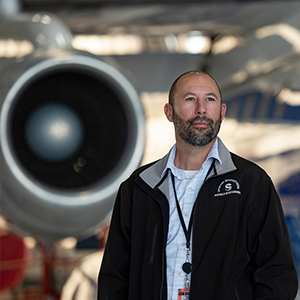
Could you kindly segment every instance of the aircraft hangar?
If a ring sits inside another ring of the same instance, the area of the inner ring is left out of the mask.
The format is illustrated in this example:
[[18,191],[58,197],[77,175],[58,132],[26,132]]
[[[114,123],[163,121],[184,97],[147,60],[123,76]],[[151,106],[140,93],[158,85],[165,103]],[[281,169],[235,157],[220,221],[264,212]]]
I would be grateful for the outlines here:
[[114,201],[119,185],[139,166],[156,160],[165,155],[175,142],[173,127],[164,116],[163,107],[167,101],[170,86],[177,76],[188,70],[202,70],[211,74],[220,85],[228,111],[219,135],[231,151],[253,161],[264,168],[273,180],[281,200],[291,240],[297,269],[300,275],[300,114],[300,1],[247,1],[113,0],[0,0],[0,143],[1,147],[0,282],[0,298],[4,300],[67,300],[96,300],[97,276]]

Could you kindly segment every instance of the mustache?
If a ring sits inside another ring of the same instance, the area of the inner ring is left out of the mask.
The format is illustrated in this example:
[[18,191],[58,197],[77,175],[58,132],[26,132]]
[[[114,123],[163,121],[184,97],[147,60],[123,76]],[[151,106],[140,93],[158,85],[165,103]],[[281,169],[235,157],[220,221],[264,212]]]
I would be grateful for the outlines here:
[[211,127],[214,125],[214,121],[205,116],[198,116],[196,117],[191,119],[187,121],[188,125],[189,126],[190,126],[196,122],[204,122],[208,123]]

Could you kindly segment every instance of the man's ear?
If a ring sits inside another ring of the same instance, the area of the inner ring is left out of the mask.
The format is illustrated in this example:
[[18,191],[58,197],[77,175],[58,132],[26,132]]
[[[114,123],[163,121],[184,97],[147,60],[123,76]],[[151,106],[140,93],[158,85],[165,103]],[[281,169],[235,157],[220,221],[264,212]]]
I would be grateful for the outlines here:
[[165,115],[170,122],[173,122],[173,111],[172,106],[168,103],[166,103],[164,107],[164,111]]
[[222,122],[224,120],[227,107],[226,104],[222,103],[221,110]]

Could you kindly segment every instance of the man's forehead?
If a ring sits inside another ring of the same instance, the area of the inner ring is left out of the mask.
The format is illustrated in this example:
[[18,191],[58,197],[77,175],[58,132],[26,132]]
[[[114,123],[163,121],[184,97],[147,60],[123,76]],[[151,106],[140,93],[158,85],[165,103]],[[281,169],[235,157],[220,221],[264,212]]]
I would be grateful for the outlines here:
[[190,73],[186,74],[179,79],[177,83],[184,82],[194,79],[197,80],[199,80],[199,82],[203,80],[204,81],[208,81],[212,82],[215,86],[216,84],[212,78],[208,75],[203,73],[197,72],[193,72],[195,73]]
[[207,87],[207,88],[212,90],[212,92],[218,92],[219,95],[219,91],[218,87],[214,80],[209,76],[205,74],[201,73],[193,73],[191,74],[187,74],[180,78],[177,84],[178,84],[177,89],[179,85],[179,87],[186,92],[188,92],[189,87],[199,87],[199,88],[203,87]]

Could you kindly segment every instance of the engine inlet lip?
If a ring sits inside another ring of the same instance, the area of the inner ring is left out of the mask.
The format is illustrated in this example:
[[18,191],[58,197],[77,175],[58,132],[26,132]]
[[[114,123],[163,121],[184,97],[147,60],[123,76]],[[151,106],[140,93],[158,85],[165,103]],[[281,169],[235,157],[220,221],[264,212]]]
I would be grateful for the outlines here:
[[[91,57],[78,55],[72,55],[67,57],[59,57],[49,58],[31,67],[17,79],[10,89],[3,103],[1,114],[1,146],[4,157],[11,172],[19,183],[26,189],[38,197],[50,202],[65,205],[84,205],[96,202],[101,199],[110,197],[115,194],[120,182],[127,178],[135,167],[139,166],[144,150],[145,140],[145,119],[144,112],[137,93],[129,81],[116,69],[100,60]],[[131,143],[133,144],[131,153],[125,153],[125,160],[122,162],[124,169],[110,178],[106,178],[87,193],[84,190],[80,191],[62,191],[40,185],[21,165],[13,150],[11,137],[9,135],[9,119],[16,104],[14,100],[26,85],[40,74],[64,67],[62,66],[82,68],[93,71],[105,80],[109,81],[113,85],[127,95],[126,103],[125,107],[129,116],[134,117],[133,123],[130,128],[136,137]]]

